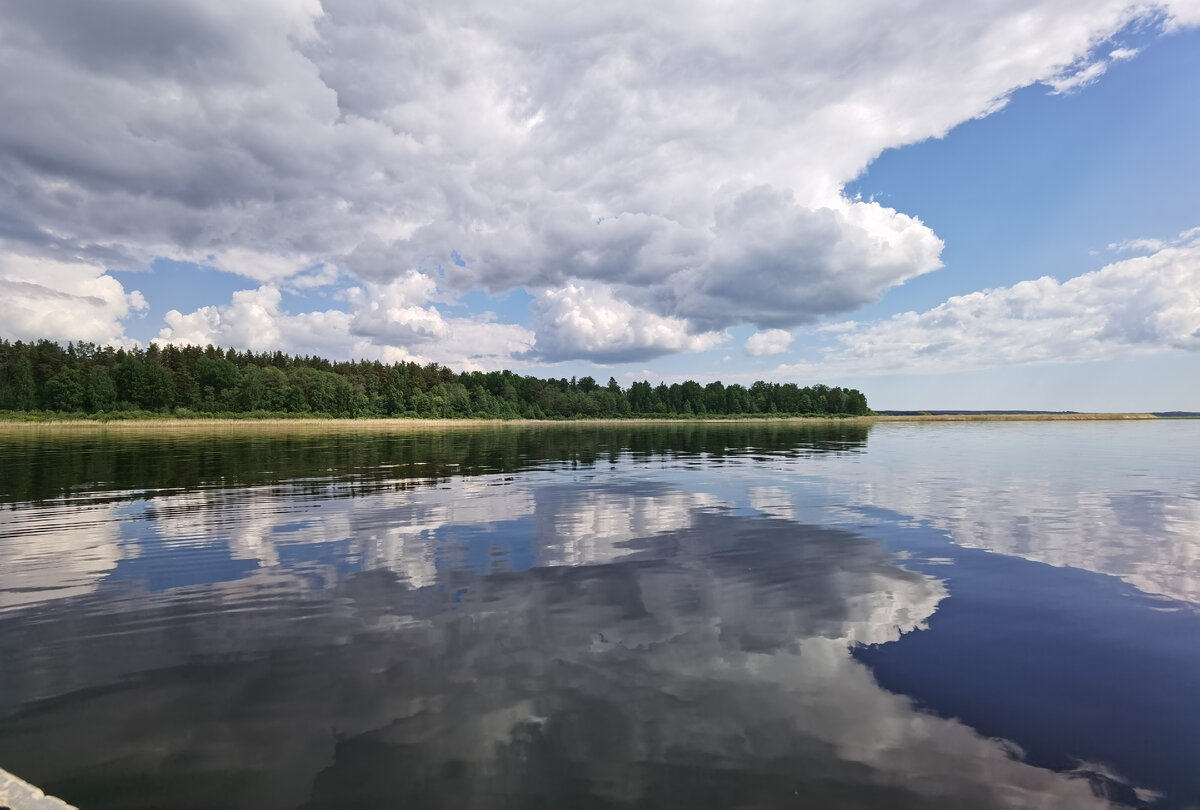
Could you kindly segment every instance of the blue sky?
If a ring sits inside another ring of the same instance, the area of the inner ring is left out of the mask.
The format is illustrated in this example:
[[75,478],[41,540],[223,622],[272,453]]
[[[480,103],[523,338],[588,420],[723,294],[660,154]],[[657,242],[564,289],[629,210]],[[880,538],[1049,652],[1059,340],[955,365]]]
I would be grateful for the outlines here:
[[984,10],[932,2],[901,10],[884,3],[841,8],[766,3],[734,11],[720,4],[636,6],[535,3],[502,12],[467,1],[389,8],[362,1],[111,3],[101,12],[82,0],[0,3],[9,36],[0,37],[1,103],[12,112],[0,126],[0,290],[10,302],[0,337],[126,343],[189,342],[568,376],[743,381],[761,378],[854,385],[878,408],[1035,408],[1093,410],[1200,409],[1200,150],[1200,104],[1200,4],[1169,2],[1151,12],[1118,3],[996,1]]

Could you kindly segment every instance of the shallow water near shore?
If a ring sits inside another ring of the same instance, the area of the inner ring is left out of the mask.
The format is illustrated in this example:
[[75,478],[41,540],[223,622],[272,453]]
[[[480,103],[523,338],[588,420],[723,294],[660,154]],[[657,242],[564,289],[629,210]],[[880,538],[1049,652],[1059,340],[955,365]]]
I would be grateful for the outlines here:
[[83,808],[674,807],[1184,807],[1200,804],[1200,696],[1200,421],[946,423],[714,423],[476,427],[444,431],[311,430],[300,433],[69,434],[34,430],[0,435],[0,766]]

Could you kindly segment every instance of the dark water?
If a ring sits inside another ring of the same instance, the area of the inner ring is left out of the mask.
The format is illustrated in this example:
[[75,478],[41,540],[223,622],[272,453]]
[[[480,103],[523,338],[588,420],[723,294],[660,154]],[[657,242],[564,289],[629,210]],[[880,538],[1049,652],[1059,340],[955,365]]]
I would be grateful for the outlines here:
[[432,434],[353,433],[142,438],[44,434],[0,437],[0,766],[88,810],[114,808],[772,808],[776,807],[1200,807],[1200,422],[790,426],[777,424],[463,430]]

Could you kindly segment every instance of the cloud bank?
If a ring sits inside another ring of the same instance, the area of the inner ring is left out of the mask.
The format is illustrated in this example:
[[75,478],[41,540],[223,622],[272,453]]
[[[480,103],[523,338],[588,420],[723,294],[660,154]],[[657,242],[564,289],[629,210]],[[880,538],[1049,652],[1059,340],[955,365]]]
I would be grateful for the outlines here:
[[1037,362],[1080,362],[1173,349],[1200,351],[1200,231],[1190,231],[1177,242],[1150,255],[1120,261],[1060,283],[1048,277],[952,298],[928,311],[903,313],[881,322],[869,324],[844,323],[831,328],[837,344],[824,361],[839,368],[863,372],[897,370],[946,371]]
[[[846,197],[842,190],[880,151],[933,137],[1001,107],[1012,90],[1040,81],[1059,91],[1081,86],[1128,52],[1106,46],[1112,35],[1139,18],[1167,28],[1200,23],[1195,1],[1148,7],[1125,2],[998,0],[984,10],[943,3],[800,6],[771,2],[730,10],[723,4],[586,5],[536,2],[506,9],[471,1],[385,7],[366,0],[115,2],[0,0],[6,31],[1,39],[0,224],[6,257],[0,281],[15,284],[9,265],[49,262],[92,268],[66,281],[47,275],[40,290],[11,288],[30,312],[41,311],[48,294],[62,294],[59,320],[32,315],[4,320],[9,337],[118,339],[137,299],[102,269],[146,268],[155,257],[197,262],[245,277],[248,289],[227,304],[167,318],[169,336],[210,334],[259,346],[267,336],[336,353],[361,344],[369,351],[461,359],[466,341],[495,340],[490,357],[613,362],[706,348],[730,325],[786,329],[861,308],[897,284],[940,267],[941,239],[913,213]],[[523,288],[535,295],[535,335],[479,317],[452,324],[432,307],[435,296],[392,307],[387,290],[415,274],[443,294]],[[270,290],[284,284],[322,284],[341,275],[357,286],[340,314],[272,311]],[[611,320],[618,312],[631,319],[618,331]]]

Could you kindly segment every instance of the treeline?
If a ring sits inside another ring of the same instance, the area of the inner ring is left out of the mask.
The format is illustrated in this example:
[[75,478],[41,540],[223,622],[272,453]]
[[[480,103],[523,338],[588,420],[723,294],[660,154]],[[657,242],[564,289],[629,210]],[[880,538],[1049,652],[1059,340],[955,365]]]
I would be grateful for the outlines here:
[[624,389],[613,377],[604,386],[589,376],[557,379],[518,375],[508,371],[459,373],[435,363],[334,362],[318,357],[225,350],[212,346],[156,346],[126,350],[86,343],[0,341],[0,411],[45,411],[90,415],[133,411],[174,412],[180,415],[254,413],[307,414],[341,417],[508,418],[547,418],[775,414],[786,415],[868,414],[867,398],[856,389],[759,382],[749,385],[687,382],[668,385],[639,381]]

